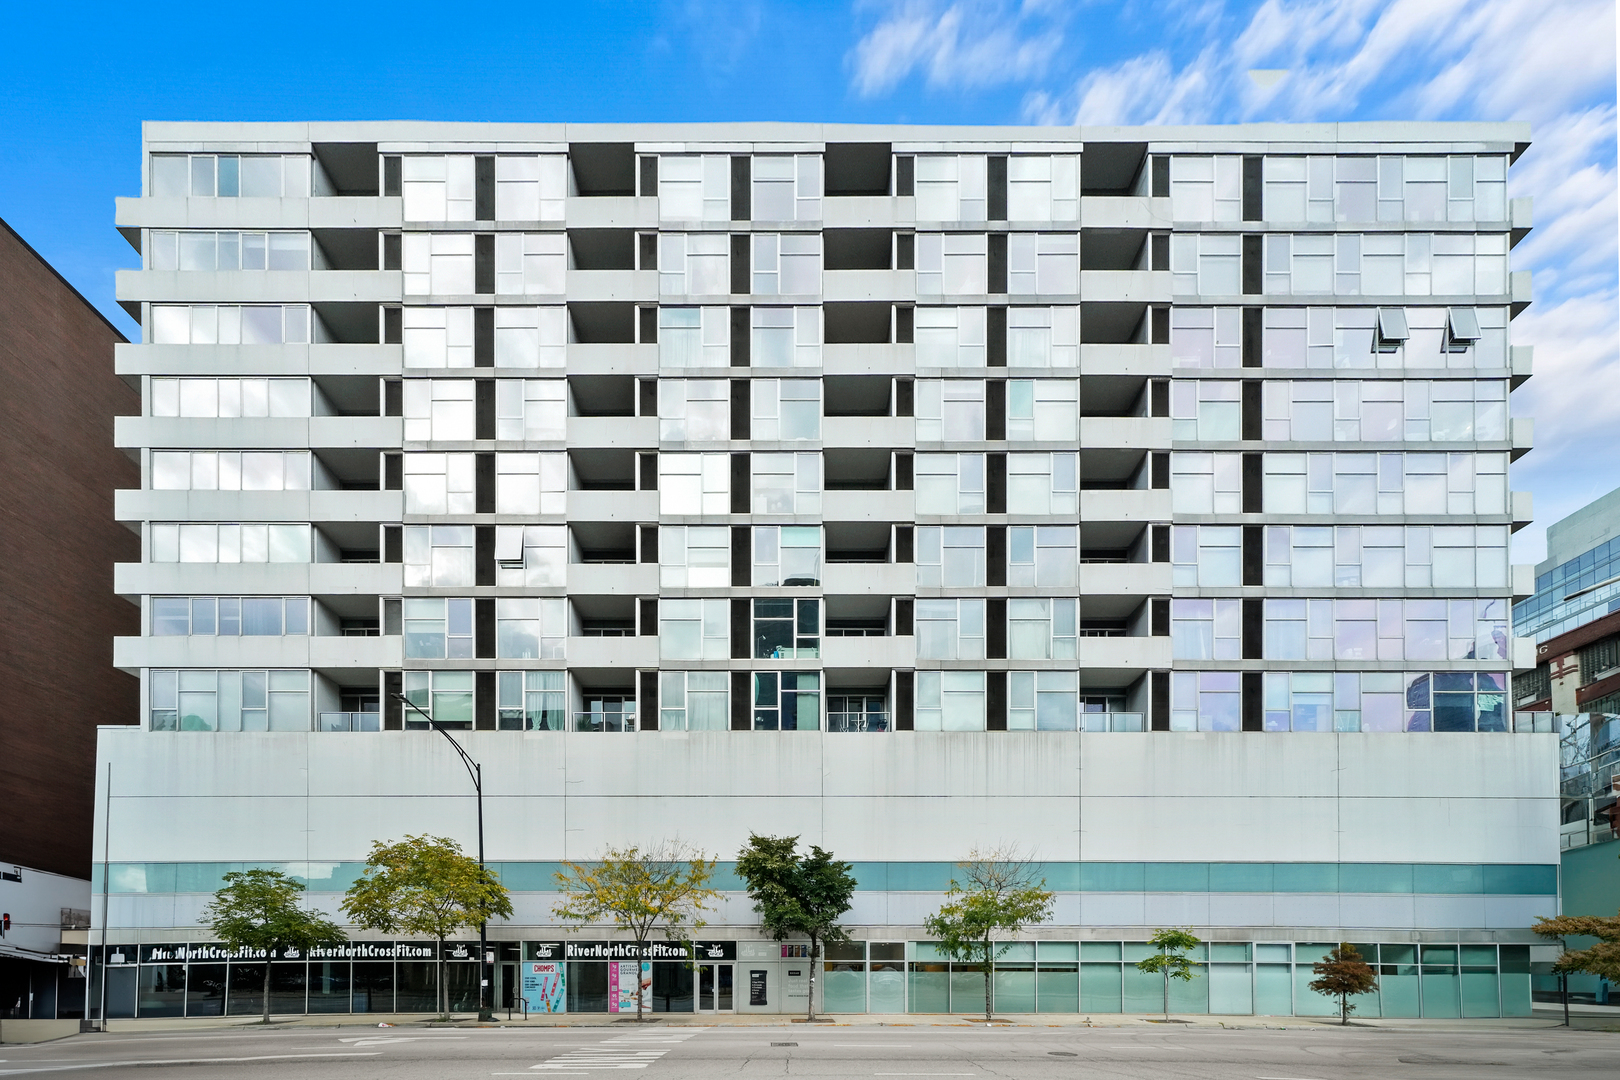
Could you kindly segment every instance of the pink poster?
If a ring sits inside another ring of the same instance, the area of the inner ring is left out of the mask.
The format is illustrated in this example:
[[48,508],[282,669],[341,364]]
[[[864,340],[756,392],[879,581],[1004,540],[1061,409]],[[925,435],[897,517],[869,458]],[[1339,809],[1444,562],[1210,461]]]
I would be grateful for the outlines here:
[[643,994],[649,993],[651,984],[651,962],[609,961],[608,966],[608,1008],[610,1013],[634,1013],[637,1007],[636,998],[638,986]]

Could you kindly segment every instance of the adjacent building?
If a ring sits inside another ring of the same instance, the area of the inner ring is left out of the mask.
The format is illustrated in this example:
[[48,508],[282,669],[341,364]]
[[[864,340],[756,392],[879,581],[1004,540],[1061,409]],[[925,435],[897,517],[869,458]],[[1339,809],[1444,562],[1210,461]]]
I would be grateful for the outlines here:
[[[1531,514],[1507,476],[1531,435],[1506,405],[1531,363],[1509,328],[1531,293],[1509,252],[1530,226],[1528,201],[1507,198],[1507,168],[1529,142],[1521,124],[1400,124],[1163,128],[929,128],[802,125],[158,124],[145,127],[141,197],[119,200],[118,224],[142,258],[117,284],[145,339],[118,348],[117,372],[143,387],[143,409],[116,432],[143,470],[115,511],[144,545],[115,575],[142,626],[116,642],[117,665],[141,679],[139,725],[101,732],[99,801],[108,1017],[257,1011],[263,958],[226,956],[196,923],[222,872],[247,864],[288,867],[331,909],[375,840],[431,831],[473,843],[475,807],[463,767],[422,715],[452,729],[483,768],[488,857],[514,892],[517,915],[492,931],[496,1005],[512,1000],[520,961],[558,963],[565,1009],[606,1012],[621,1004],[619,964],[651,963],[654,1009],[794,1012],[805,1003],[805,944],[764,940],[727,862],[696,968],[614,942],[611,928],[563,928],[551,913],[558,862],[675,836],[727,860],[752,832],[799,835],[855,863],[854,941],[825,959],[828,1011],[933,1012],[982,1007],[982,993],[930,945],[921,925],[971,849],[1012,841],[1037,858],[1058,898],[1054,918],[1015,943],[996,978],[1001,1011],[1146,1011],[1160,989],[1132,966],[1157,926],[1194,925],[1208,975],[1175,992],[1178,1011],[1287,1014],[1330,1011],[1304,984],[1331,942],[1358,941],[1384,974],[1371,1015],[1510,1015],[1529,1011],[1529,924],[1558,907],[1557,737],[1511,712],[1511,673],[1534,663],[1508,616],[1531,577],[1508,563],[1508,538]],[[277,1011],[358,1012],[431,1007],[431,947],[355,936],[347,946],[274,963]],[[476,964],[450,964],[459,1001],[476,999]]]
[[112,636],[139,633],[138,612],[111,592],[113,563],[139,559],[140,537],[111,518],[114,488],[139,485],[141,470],[111,442],[114,416],[140,412],[140,394],[109,369],[114,344],[126,339],[6,223],[0,220],[0,459],[7,465],[0,473],[0,603],[7,633],[0,640],[0,678],[7,688],[8,706],[0,715],[0,967],[0,1021],[82,1017],[85,1001],[84,960],[88,918],[96,725],[136,724],[138,680],[113,668]]

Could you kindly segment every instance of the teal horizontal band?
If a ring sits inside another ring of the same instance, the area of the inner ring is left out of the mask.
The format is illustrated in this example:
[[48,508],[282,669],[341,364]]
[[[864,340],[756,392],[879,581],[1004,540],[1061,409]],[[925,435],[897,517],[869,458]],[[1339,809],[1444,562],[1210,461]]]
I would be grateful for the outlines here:
[[[1178,863],[1053,862],[1042,867],[1047,888],[1064,893],[1298,893],[1508,895],[1557,895],[1557,864],[1254,863],[1248,862]],[[365,865],[360,862],[312,863],[112,863],[109,892],[120,894],[167,893],[209,893],[219,888],[225,873],[260,867],[284,871],[304,882],[312,892],[343,892],[359,877]],[[859,890],[940,892],[949,888],[956,864],[941,862],[853,862]],[[552,891],[561,862],[491,862],[504,885],[516,892]],[[723,891],[743,891],[732,861],[716,865],[712,886]],[[94,864],[92,879],[95,894],[103,889],[103,864]]]

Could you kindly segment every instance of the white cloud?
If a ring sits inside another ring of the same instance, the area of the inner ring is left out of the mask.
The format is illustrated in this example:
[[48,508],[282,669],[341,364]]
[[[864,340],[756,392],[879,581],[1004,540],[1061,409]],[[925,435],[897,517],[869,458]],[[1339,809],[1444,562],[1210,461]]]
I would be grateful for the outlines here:
[[936,0],[897,0],[884,6],[879,22],[862,37],[850,54],[854,88],[863,96],[876,96],[892,89],[916,71],[923,71],[930,87],[972,88],[1041,77],[1063,42],[1061,5],[1030,0],[1021,5],[985,0],[961,0],[947,5]]

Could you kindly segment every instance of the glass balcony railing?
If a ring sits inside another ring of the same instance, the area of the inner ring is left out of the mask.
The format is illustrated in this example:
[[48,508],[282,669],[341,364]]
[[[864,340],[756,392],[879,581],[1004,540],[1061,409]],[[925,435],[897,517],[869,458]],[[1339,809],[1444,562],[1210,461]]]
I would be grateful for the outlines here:
[[375,732],[380,730],[380,714],[376,712],[320,712],[318,716],[318,730],[324,732]]

